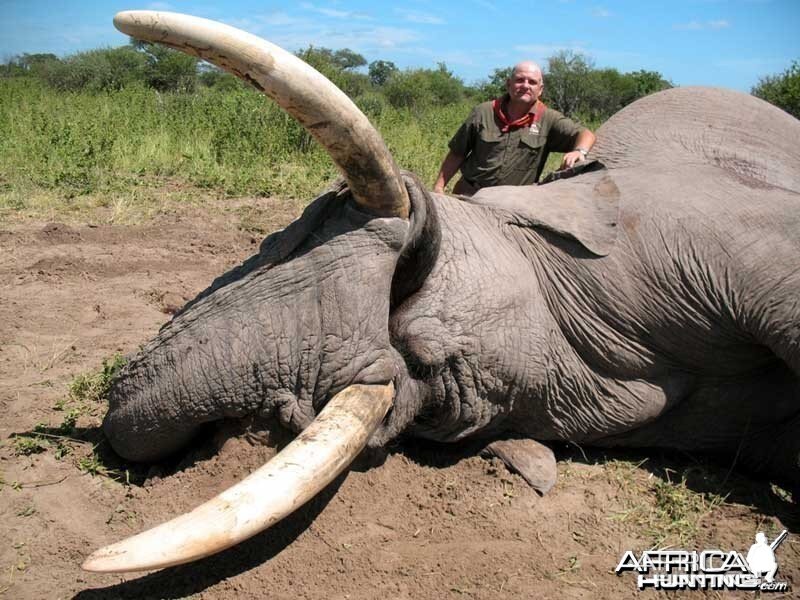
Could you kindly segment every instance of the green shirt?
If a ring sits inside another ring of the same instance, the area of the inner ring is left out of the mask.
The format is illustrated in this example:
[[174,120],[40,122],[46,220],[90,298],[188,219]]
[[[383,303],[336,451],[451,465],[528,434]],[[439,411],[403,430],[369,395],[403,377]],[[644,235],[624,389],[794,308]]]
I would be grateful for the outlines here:
[[539,121],[533,125],[515,129],[503,134],[492,107],[492,102],[488,101],[477,106],[450,141],[449,146],[454,153],[466,157],[461,166],[462,177],[477,188],[501,185],[527,185],[538,181],[550,151],[565,152],[573,151],[582,128],[556,110],[546,108]]

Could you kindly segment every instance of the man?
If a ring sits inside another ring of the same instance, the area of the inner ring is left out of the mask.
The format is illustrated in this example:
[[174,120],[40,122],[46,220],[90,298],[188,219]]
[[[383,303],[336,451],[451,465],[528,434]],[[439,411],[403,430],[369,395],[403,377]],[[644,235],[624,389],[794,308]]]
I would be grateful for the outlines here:
[[433,190],[442,194],[446,185],[460,167],[462,176],[453,189],[454,194],[473,195],[479,188],[501,185],[527,185],[538,181],[550,151],[565,152],[561,167],[572,167],[576,162],[584,160],[596,139],[591,131],[580,127],[557,111],[546,107],[540,98],[544,88],[542,72],[537,63],[525,61],[516,65],[506,83],[507,94],[502,98],[483,103],[476,107],[449,143],[450,150],[443,162]]

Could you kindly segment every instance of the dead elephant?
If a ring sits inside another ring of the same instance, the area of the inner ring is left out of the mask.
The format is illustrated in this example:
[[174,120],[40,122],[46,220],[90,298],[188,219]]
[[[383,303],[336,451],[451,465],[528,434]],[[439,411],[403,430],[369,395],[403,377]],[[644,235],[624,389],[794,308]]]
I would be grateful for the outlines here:
[[[429,193],[413,176],[401,174],[378,134],[345,95],[303,62],[258,38],[205,20],[166,13],[131,12],[117,15],[116,26],[133,37],[160,42],[207,59],[250,81],[296,117],[330,153],[347,182],[313,201],[299,220],[265,240],[259,253],[221,277],[182,310],[126,367],[112,387],[104,429],[117,453],[132,460],[154,461],[187,443],[201,424],[223,418],[270,414],[300,435],[279,456],[236,486],[187,515],[95,553],[84,567],[102,571],[151,569],[186,562],[230,546],[274,523],[320,490],[367,445],[380,446],[401,435],[447,441],[512,434],[537,441],[567,440],[603,446],[662,447],[736,455],[739,466],[794,488],[800,484],[800,178],[800,121],[755,98],[722,90],[676,89],[650,96],[624,109],[600,129],[595,154],[603,168],[538,187],[485,189],[468,202]],[[505,458],[512,463],[526,460],[512,448]]]

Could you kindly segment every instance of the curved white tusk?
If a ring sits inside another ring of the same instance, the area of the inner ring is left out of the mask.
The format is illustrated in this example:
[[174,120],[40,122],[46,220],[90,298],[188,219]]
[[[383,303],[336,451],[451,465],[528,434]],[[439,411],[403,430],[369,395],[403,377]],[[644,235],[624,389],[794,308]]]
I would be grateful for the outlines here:
[[208,61],[255,85],[301,123],[328,152],[348,183],[354,199],[370,211],[380,216],[409,217],[410,203],[396,164],[381,137],[366,117],[345,94],[320,73],[298,58],[269,42],[240,30],[214,21],[175,13],[147,11],[126,11],[115,15],[114,25],[120,31],[135,38],[166,45]]
[[394,385],[390,383],[386,385],[352,385],[331,399],[315,420],[275,457],[243,480],[192,511],[144,532],[94,552],[82,565],[84,570],[100,572],[125,572],[157,569],[189,562],[226,549],[262,531],[297,509],[320,491],[348,466],[364,447],[368,438],[379,425],[392,404]]

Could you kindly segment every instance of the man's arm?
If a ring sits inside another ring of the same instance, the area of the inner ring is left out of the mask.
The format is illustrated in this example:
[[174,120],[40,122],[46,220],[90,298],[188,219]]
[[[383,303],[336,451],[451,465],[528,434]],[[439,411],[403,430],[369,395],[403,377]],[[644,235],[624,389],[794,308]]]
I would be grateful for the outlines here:
[[590,151],[595,142],[596,138],[592,132],[587,129],[583,129],[578,135],[575,145],[573,150],[563,155],[561,169],[571,167],[576,163],[585,159],[585,154],[580,150],[584,150],[587,154]]
[[443,161],[436,181],[434,185],[433,191],[439,193],[444,193],[444,188],[462,164],[464,160],[464,156],[457,154],[451,150],[450,150]]

